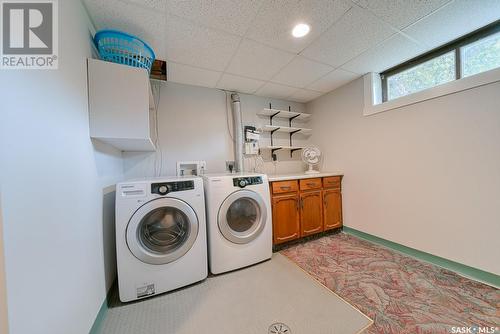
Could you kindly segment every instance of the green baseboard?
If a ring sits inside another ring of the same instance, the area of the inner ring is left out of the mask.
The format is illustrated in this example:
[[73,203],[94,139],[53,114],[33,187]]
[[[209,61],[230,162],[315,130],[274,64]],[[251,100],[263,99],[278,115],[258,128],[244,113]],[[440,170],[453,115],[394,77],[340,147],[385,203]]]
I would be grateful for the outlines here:
[[108,307],[107,298],[106,298],[101,306],[101,307],[97,315],[93,325],[89,332],[89,334],[99,334],[103,323],[106,316],[108,312]]
[[452,271],[469,278],[495,287],[500,289],[500,276],[475,268],[434,255],[412,248],[372,235],[349,227],[344,226],[343,229],[344,232],[391,249],[418,259]]
[[89,332],[89,334],[99,334],[109,309],[109,301],[111,297],[111,293],[116,289],[117,281],[115,281],[111,286],[111,287],[108,291],[105,299],[102,304],[94,322],[94,323]]

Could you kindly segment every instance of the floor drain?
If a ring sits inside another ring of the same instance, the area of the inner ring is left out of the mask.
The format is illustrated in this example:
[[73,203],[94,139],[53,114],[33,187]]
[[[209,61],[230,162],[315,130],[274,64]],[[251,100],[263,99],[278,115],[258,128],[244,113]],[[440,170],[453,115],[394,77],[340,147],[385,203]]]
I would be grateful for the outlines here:
[[268,333],[271,334],[291,334],[291,332],[290,328],[286,325],[282,323],[273,323],[269,328]]

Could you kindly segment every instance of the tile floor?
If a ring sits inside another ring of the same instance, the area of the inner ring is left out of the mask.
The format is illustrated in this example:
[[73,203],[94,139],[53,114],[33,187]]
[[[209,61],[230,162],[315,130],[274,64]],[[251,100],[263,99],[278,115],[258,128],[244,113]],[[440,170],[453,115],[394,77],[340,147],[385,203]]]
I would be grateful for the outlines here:
[[318,334],[358,334],[372,324],[372,320],[367,317],[349,304],[322,286],[297,266],[293,261],[278,253],[273,255],[272,259],[257,265],[216,276],[211,276],[203,282],[168,293],[148,298],[136,302],[120,303],[117,290],[113,290],[107,314],[103,321],[99,334],[193,334],[197,333],[216,334],[245,334],[286,333],[285,331],[271,330],[281,328],[281,324],[286,324],[293,334],[309,333]]

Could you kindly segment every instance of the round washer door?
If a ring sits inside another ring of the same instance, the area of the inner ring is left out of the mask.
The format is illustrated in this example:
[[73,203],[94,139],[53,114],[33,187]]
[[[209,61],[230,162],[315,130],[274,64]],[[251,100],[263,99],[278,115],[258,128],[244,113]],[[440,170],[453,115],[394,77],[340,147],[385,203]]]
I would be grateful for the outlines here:
[[245,244],[250,242],[259,236],[262,232],[266,223],[267,213],[265,203],[261,196],[253,191],[245,190],[240,190],[233,193],[226,198],[219,209],[218,220],[219,230],[226,239],[234,243],[241,244]]
[[143,262],[156,265],[165,264],[177,260],[189,251],[195,242],[198,233],[199,223],[196,215],[194,211],[186,202],[172,198],[159,198],[146,203],[137,210],[129,221],[126,232],[126,238],[128,247],[135,257]]

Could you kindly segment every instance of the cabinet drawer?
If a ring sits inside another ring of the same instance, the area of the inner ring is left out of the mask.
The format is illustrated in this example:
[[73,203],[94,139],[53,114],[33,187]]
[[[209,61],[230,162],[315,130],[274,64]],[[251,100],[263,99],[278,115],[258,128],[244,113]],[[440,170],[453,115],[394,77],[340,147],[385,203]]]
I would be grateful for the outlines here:
[[334,176],[332,177],[327,177],[323,178],[323,187],[326,188],[340,188],[341,186],[341,177],[339,176]]
[[273,194],[277,194],[293,192],[297,192],[298,190],[298,184],[297,180],[292,180],[288,181],[272,182],[272,190]]
[[313,178],[311,179],[304,179],[300,180],[300,190],[305,190],[320,189],[322,186],[321,179],[319,178]]

